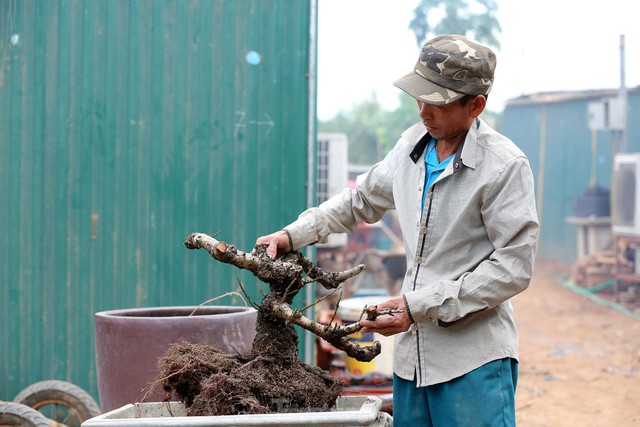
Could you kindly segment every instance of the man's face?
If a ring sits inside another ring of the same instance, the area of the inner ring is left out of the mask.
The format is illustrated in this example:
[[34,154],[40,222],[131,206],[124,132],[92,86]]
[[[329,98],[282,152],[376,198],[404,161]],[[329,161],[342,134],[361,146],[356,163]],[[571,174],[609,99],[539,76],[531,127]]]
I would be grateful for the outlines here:
[[418,101],[419,114],[423,123],[432,137],[439,141],[455,140],[466,134],[474,118],[473,107],[473,99],[463,106],[459,100],[449,104],[441,105],[433,105]]

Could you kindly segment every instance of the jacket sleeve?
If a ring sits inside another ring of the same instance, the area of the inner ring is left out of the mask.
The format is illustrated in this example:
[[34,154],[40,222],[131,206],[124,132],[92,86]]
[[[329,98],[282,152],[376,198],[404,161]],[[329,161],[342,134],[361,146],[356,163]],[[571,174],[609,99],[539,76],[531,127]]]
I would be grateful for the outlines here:
[[524,156],[511,161],[490,187],[481,208],[481,213],[488,238],[495,250],[472,270],[463,274],[456,280],[439,280],[422,289],[405,294],[405,299],[412,317],[416,321],[427,319],[445,326],[450,322],[454,322],[463,318],[469,314],[493,308],[526,289],[532,276],[538,237],[539,226],[535,204],[533,178],[528,161]]
[[374,165],[365,173],[357,177],[355,188],[346,188],[340,193],[318,206],[307,210],[300,214],[297,220],[285,227],[291,238],[294,250],[319,242],[324,243],[329,235],[335,233],[349,233],[354,231],[359,221],[374,223],[381,219],[387,210],[394,208],[392,189],[394,163],[398,148],[394,148],[382,161]]

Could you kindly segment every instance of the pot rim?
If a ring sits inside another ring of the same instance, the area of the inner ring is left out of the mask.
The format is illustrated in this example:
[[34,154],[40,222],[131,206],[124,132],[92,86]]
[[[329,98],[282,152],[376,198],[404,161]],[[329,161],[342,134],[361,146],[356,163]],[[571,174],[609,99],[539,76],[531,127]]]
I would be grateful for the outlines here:
[[[141,319],[145,318],[152,319],[183,319],[191,317],[195,319],[199,319],[224,315],[243,315],[256,313],[258,311],[252,307],[232,306],[222,306],[215,305],[211,306],[158,306],[117,309],[101,311],[95,313],[95,317],[108,318],[125,318],[130,319],[134,318]],[[142,313],[158,313],[159,315],[146,315]],[[192,316],[189,315],[197,308],[199,310]],[[215,310],[224,309],[222,311],[211,313],[211,311]],[[184,312],[184,314],[174,314],[177,312]],[[161,315],[163,313],[168,315]]]

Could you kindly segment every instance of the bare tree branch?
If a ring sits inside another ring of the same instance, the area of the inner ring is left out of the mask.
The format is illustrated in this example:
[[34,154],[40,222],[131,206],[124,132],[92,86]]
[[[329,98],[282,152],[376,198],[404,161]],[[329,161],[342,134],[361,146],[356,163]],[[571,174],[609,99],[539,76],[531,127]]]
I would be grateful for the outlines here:
[[359,323],[341,326],[333,324],[329,325],[323,325],[308,318],[302,315],[300,311],[292,309],[289,305],[281,303],[272,302],[269,307],[270,312],[279,319],[285,322],[291,322],[307,330],[324,339],[336,347],[344,351],[348,355],[360,361],[367,362],[372,360],[381,352],[381,344],[377,340],[370,346],[366,347],[362,347],[358,344],[349,340],[347,336],[363,328]]
[[280,259],[272,260],[264,251],[260,252],[256,251],[251,253],[244,252],[237,249],[232,245],[219,241],[208,235],[201,233],[191,233],[183,244],[190,249],[205,249],[212,257],[221,262],[231,264],[239,268],[251,271],[261,280],[267,283],[274,281],[282,282],[283,278],[298,279],[302,280],[301,276],[303,272],[313,281],[317,282],[329,289],[337,288],[344,281],[359,274],[364,268],[362,264],[343,272],[332,273],[323,271],[299,252],[293,252]]
[[[185,240],[184,245],[189,249],[205,249],[212,257],[221,262],[231,264],[239,268],[251,271],[261,280],[268,283],[278,278],[272,276],[275,271],[280,275],[293,278],[299,276],[303,271],[301,266],[291,263],[286,263],[279,260],[273,260],[266,255],[260,256],[238,250],[232,245],[219,241],[208,235],[201,233],[193,233]],[[266,264],[275,264],[270,268],[259,268]]]

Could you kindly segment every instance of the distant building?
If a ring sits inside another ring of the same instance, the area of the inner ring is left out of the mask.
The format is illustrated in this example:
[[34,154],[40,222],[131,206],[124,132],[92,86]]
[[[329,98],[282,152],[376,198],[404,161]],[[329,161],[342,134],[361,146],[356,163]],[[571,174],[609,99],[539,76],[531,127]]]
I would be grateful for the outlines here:
[[[566,219],[573,215],[573,202],[593,184],[610,189],[612,180],[612,168],[614,156],[620,149],[620,131],[607,129],[615,126],[616,112],[606,109],[618,107],[609,101],[617,97],[619,90],[587,90],[538,93],[511,99],[504,108],[501,132],[514,141],[529,158],[534,174],[538,207],[542,227],[538,256],[568,262],[576,261],[577,254],[577,230],[575,225],[568,224]],[[626,139],[628,152],[640,152],[640,87],[628,89],[627,126]]]

